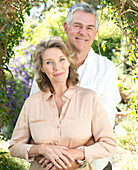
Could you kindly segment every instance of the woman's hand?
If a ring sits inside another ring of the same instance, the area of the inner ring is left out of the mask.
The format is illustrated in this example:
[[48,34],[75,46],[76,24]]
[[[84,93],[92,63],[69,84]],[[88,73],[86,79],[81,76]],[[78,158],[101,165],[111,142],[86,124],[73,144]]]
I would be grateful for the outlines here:
[[83,151],[79,149],[68,149],[67,151],[73,156],[74,160],[84,160],[85,156]]
[[44,157],[48,159],[41,159],[40,164],[41,162],[43,167],[45,167],[47,164],[48,168],[47,167],[45,168],[49,169],[54,165],[56,168],[61,169],[67,169],[67,167],[71,167],[71,162],[75,160],[74,159],[72,155],[68,152],[68,148],[61,146],[54,145],[50,145],[42,144],[40,148],[40,154],[44,156]]
[[[43,168],[45,168],[45,170],[50,170],[48,169],[53,170],[57,169],[57,167],[49,160],[45,157],[39,156],[40,157],[36,157],[36,160],[40,163]],[[67,152],[71,154],[74,159],[75,160],[76,158],[76,160],[80,159],[84,159],[84,154],[81,150],[77,149],[66,149]],[[66,167],[66,169],[71,170],[71,169],[75,169],[79,167],[79,164],[77,163],[75,162],[77,161],[72,161],[74,162],[70,162],[71,166],[69,166],[66,164],[67,169]]]

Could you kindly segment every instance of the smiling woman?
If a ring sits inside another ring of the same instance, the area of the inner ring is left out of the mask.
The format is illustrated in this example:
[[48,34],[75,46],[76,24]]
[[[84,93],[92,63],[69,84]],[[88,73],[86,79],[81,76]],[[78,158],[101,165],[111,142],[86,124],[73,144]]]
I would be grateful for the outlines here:
[[64,69],[69,69],[69,74],[67,73],[69,75],[66,75],[67,81],[67,87],[69,87],[69,85],[75,85],[77,84],[79,80],[78,79],[77,69],[75,65],[75,59],[74,54],[70,49],[67,44],[65,40],[64,40],[59,37],[52,37],[47,41],[42,41],[36,46],[36,50],[34,54],[34,60],[36,67],[36,71],[38,74],[37,82],[39,87],[42,91],[47,91],[49,88],[50,86],[50,90],[53,92],[54,91],[53,86],[51,83],[51,81],[45,71],[46,67],[48,69],[49,67],[49,71],[53,70],[57,75],[62,72],[59,71],[61,70],[56,70],[55,72],[55,69],[60,69],[56,67],[69,67]]
[[[94,91],[76,86],[79,81],[77,71],[75,64],[75,57],[65,41],[59,37],[51,37],[49,40],[40,42],[36,47],[34,55],[34,60],[36,67],[36,71],[38,75],[37,81],[40,91],[27,98],[22,109],[15,127],[10,144],[9,149],[12,156],[26,159],[31,162],[30,170],[31,170],[58,169],[67,169],[71,167],[76,170],[79,167],[86,169],[91,169],[90,163],[91,165],[92,160],[112,156],[116,149],[116,144],[113,133],[111,124],[107,115],[97,95]],[[37,157],[41,157],[39,161]]]
[[62,84],[64,85],[68,76],[69,68],[70,63],[69,62],[65,55],[64,54],[59,48],[55,47],[54,48],[50,48],[45,50],[42,55],[42,64],[43,62],[41,69],[42,72],[45,73],[51,82],[54,88],[55,90],[57,86],[58,85],[62,86]]

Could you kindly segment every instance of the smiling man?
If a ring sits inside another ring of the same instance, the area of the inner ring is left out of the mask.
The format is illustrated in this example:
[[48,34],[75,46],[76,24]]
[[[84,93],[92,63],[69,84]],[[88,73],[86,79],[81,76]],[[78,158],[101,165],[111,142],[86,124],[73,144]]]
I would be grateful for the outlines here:
[[68,43],[72,49],[74,51],[77,58],[77,64],[78,68],[83,63],[87,56],[89,51],[98,31],[98,30],[96,27],[96,17],[94,14],[83,12],[85,11],[78,10],[73,13],[73,14],[71,22],[69,24],[69,22],[66,18],[66,22],[64,24],[65,32],[68,36]]
[[[107,112],[112,125],[113,127],[115,120],[115,116],[117,112],[116,107],[120,100],[120,95],[119,93],[117,80],[118,80],[117,70],[113,62],[109,60],[105,57],[99,55],[95,53],[91,46],[97,34],[99,25],[98,21],[98,17],[95,9],[91,8],[88,4],[82,3],[77,3],[72,6],[69,11],[66,20],[64,24],[64,30],[68,37],[68,43],[70,47],[74,52],[76,57],[76,62],[78,69],[79,78],[80,82],[79,82],[78,86],[91,89],[95,91],[99,96],[104,107]],[[111,170],[112,168],[111,164],[107,158],[98,160],[95,158],[92,163],[92,170]],[[34,77],[33,85],[31,90],[31,94],[36,92],[39,90]],[[100,127],[100,123],[98,126]]]

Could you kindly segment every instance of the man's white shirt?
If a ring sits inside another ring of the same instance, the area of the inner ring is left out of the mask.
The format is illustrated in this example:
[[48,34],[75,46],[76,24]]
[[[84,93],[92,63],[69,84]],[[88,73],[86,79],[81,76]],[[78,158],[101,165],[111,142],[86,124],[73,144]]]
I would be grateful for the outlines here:
[[[103,105],[109,116],[112,126],[114,126],[115,120],[115,116],[117,112],[116,106],[120,101],[121,100],[117,82],[118,78],[117,70],[113,62],[109,60],[105,57],[99,55],[95,53],[93,49],[91,48],[89,52],[87,57],[84,62],[78,69],[79,78],[80,82],[79,82],[78,86],[86,88],[93,90],[97,93],[100,98]],[[100,159],[92,161],[92,169],[95,170],[103,170],[106,166],[108,164],[108,160],[109,159],[105,158],[104,159]],[[33,81],[33,84],[31,90],[30,95],[34,93],[39,91],[39,89],[35,80],[37,76],[36,74]]]

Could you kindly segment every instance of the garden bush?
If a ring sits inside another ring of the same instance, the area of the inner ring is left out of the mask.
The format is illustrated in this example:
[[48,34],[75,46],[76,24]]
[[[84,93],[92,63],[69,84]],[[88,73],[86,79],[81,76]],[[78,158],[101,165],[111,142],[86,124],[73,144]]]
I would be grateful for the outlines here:
[[118,147],[117,152],[114,158],[114,162],[118,168],[118,170],[137,170],[138,168],[138,122],[133,115],[136,113],[130,113],[122,120],[116,128],[118,128],[118,130],[116,130],[116,138]]
[[4,141],[0,139],[0,169],[3,170],[28,170],[29,168],[29,163],[22,159],[15,158],[11,157],[7,148],[8,148],[9,143]]
[[2,135],[3,135],[5,139],[10,139],[17,119],[21,109],[23,105],[25,100],[29,95],[32,83],[33,77],[33,69],[34,67],[32,63],[32,51],[33,47],[32,46],[30,47],[25,46],[24,41],[25,40],[21,40],[19,44],[19,47],[15,47],[15,56],[10,60],[9,67],[10,73],[8,72],[6,72],[7,85],[7,101],[6,105],[8,109],[8,111],[4,113],[6,115],[7,119],[4,123],[3,121],[2,131]]

